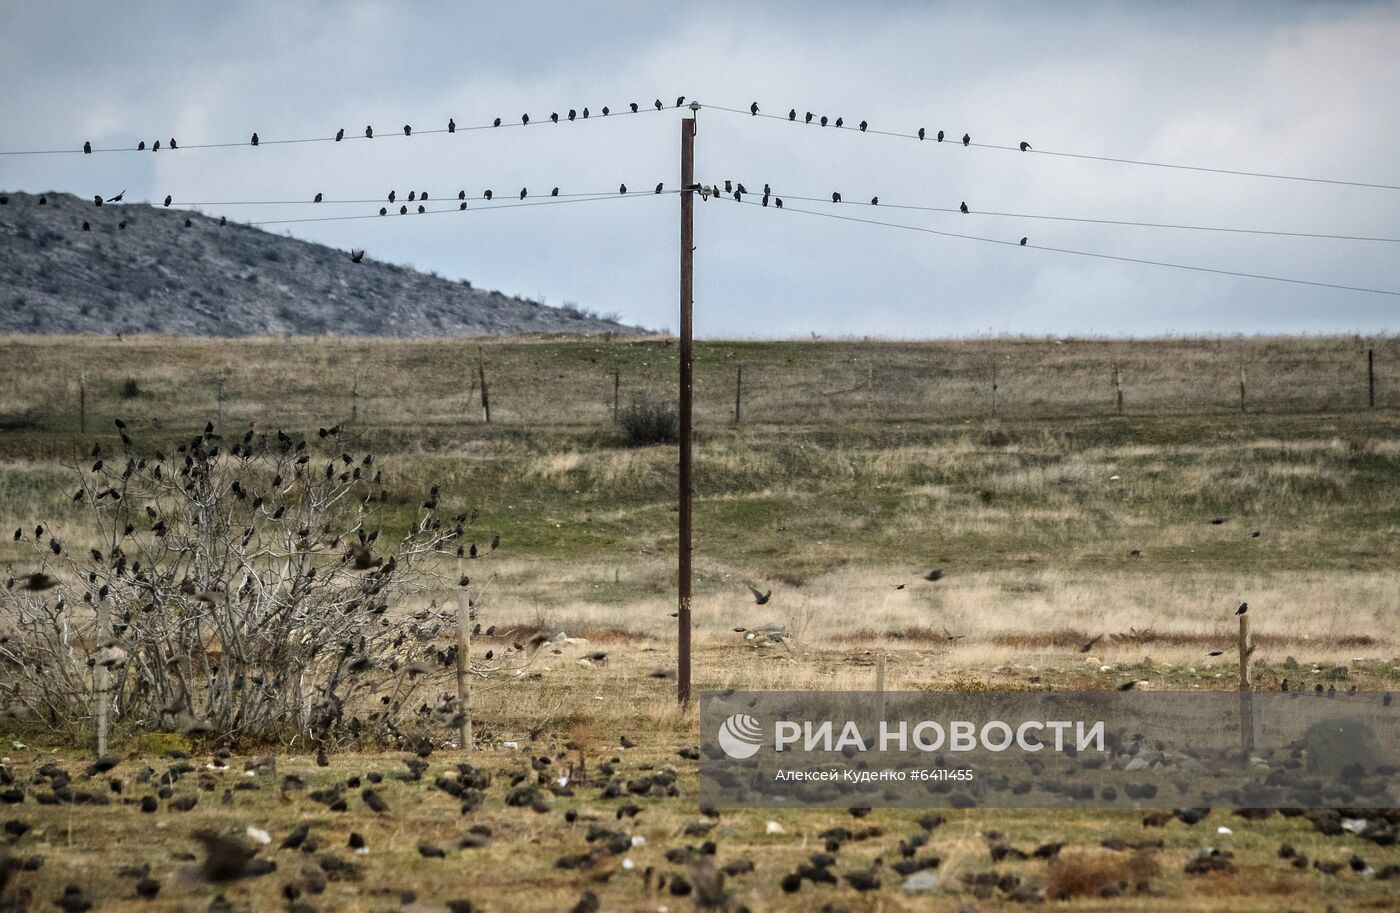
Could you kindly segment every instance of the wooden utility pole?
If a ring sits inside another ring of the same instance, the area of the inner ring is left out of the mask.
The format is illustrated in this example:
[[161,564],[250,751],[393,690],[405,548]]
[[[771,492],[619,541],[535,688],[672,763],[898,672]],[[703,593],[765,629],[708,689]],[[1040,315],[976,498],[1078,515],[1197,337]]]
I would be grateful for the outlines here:
[[464,575],[464,561],[460,556],[457,560],[457,637],[456,682],[457,688],[459,745],[463,751],[473,751],[472,714],[469,660],[471,637],[470,599],[466,589],[461,583]]
[[486,424],[490,424],[491,420],[490,406],[486,379],[484,371],[484,357],[480,348],[478,350],[478,370],[483,418]]
[[736,370],[735,397],[734,410],[734,423],[736,427],[741,423],[742,411],[742,394],[743,372],[742,365],[737,365]]
[[1239,615],[1239,656],[1240,670],[1239,675],[1241,742],[1241,749],[1243,756],[1243,762],[1247,767],[1254,748],[1254,732],[1252,698],[1252,681],[1250,662],[1254,648],[1250,634],[1250,623],[1248,614]]
[[1368,348],[1367,355],[1368,381],[1368,404],[1371,409],[1375,409],[1375,383],[1374,360],[1374,352],[1373,348]]
[[692,480],[693,306],[693,263],[694,141],[698,103],[691,103],[691,116],[681,120],[680,272],[679,407],[679,471],[678,602],[678,646],[677,699],[683,707],[689,705],[691,698],[692,506],[693,497]]

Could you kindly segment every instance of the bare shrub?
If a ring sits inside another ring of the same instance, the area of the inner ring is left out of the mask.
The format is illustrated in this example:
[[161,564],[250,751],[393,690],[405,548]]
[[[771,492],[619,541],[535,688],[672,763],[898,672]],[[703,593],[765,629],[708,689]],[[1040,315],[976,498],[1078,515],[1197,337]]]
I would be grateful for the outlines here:
[[675,443],[679,440],[679,417],[677,408],[669,402],[647,399],[637,399],[620,411],[618,420],[629,446],[641,447]]
[[135,378],[127,377],[120,388],[120,396],[125,399],[135,399],[141,397],[143,392],[139,384]]
[[[496,548],[497,540],[481,547],[465,538],[477,512],[449,513],[435,485],[413,511],[409,530],[392,543],[381,539],[379,521],[389,495],[372,454],[350,454],[337,429],[323,430],[314,445],[280,432],[225,441],[210,426],[171,454],[137,448],[121,424],[121,452],[109,454],[96,446],[73,499],[88,505],[93,526],[83,534],[102,546],[86,551],[68,546],[67,533],[43,526],[14,533],[33,547],[33,569],[0,588],[0,701],[7,711],[72,736],[92,725],[104,679],[111,718],[130,728],[166,728],[240,739],[404,739],[401,723],[447,722],[458,712],[450,695],[423,700],[423,687],[456,663],[456,614],[437,600],[469,580],[441,579],[433,567],[439,557],[477,558]],[[428,602],[428,607],[391,624],[390,611],[411,597]],[[513,662],[499,657],[494,666],[472,666],[471,673],[485,676]]]

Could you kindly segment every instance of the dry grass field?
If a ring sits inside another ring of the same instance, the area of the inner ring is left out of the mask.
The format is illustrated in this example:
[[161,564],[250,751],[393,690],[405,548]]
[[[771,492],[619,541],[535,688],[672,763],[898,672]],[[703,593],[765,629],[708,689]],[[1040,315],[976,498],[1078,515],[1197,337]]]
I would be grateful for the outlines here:
[[[897,843],[921,830],[916,813],[699,812],[693,762],[676,753],[697,742],[695,716],[674,709],[672,683],[648,674],[673,665],[675,449],[627,446],[612,419],[615,373],[621,405],[673,389],[677,350],[667,339],[439,341],[0,338],[0,516],[8,529],[50,521],[72,545],[83,544],[83,516],[71,503],[73,473],[95,439],[112,442],[118,416],[142,445],[168,446],[214,421],[225,432],[343,426],[342,438],[376,454],[390,488],[390,521],[403,527],[429,484],[480,510],[482,532],[502,536],[481,618],[506,630],[564,632],[578,642],[540,660],[530,681],[487,684],[475,697],[479,752],[469,756],[441,744],[422,782],[408,781],[402,752],[339,754],[319,768],[303,746],[234,745],[227,770],[207,767],[220,744],[118,728],[119,767],[86,779],[81,755],[40,729],[2,723],[4,765],[27,795],[0,813],[31,828],[7,842],[11,860],[44,857],[41,869],[15,872],[11,891],[33,891],[33,909],[50,909],[69,883],[80,885],[98,909],[204,910],[219,892],[237,909],[438,910],[461,898],[486,911],[566,911],[592,890],[605,910],[704,909],[715,870],[748,859],[756,868],[723,879],[730,906],[755,910],[1020,910],[1028,895],[974,883],[995,870],[1066,910],[1242,911],[1394,909],[1400,880],[1381,876],[1400,851],[1298,816],[1248,820],[1218,809],[1199,823],[1144,827],[1141,814],[955,811],[929,835],[941,887],[925,895],[902,891]],[[1361,689],[1400,688],[1400,339],[1274,338],[1148,341],[702,342],[697,349],[697,687],[866,689],[876,654],[888,655],[890,689],[1102,689],[1132,678],[1162,690],[1234,688],[1234,606],[1248,600],[1255,628],[1257,687],[1274,689],[1283,675],[1312,684],[1338,664]],[[275,873],[215,885],[199,875],[194,830],[268,830]],[[791,895],[779,883],[838,826],[879,831],[843,844],[831,872],[839,876],[880,863],[880,890],[806,883]],[[171,792],[200,797],[193,810],[139,813],[142,768],[169,769],[169,748],[188,750],[194,767]],[[379,771],[388,812],[368,814],[356,788],[345,788],[348,811],[335,813],[309,793]],[[464,762],[480,766],[493,781],[474,812],[432,784]],[[624,784],[674,768],[676,794],[604,798],[609,762]],[[506,804],[513,775],[533,772],[557,785],[545,812]],[[36,804],[51,788],[45,762],[73,774],[71,789],[103,794],[109,805]],[[732,629],[773,621],[789,625],[793,650],[749,648]],[[992,860],[988,847],[1005,842],[1028,852],[1051,841],[1066,843],[1059,860]],[[556,860],[607,844],[588,824],[622,832],[635,845],[558,867]],[[119,867],[148,865],[163,887],[156,901],[140,900]],[[1188,859],[1210,846],[1233,853],[1230,870],[1187,875]],[[1283,841],[1314,861],[1343,863],[1335,875],[1278,857]],[[296,823],[309,824],[317,849],[277,849]],[[0,566],[20,574],[28,557],[4,536]],[[277,750],[277,772],[246,776],[246,761]],[[1366,349],[1376,351],[1377,409],[1367,406]],[[452,849],[475,824],[491,832],[487,846]],[[735,369],[743,365],[743,421],[733,424]],[[484,364],[493,421],[483,422],[477,364]],[[351,830],[365,836],[367,855],[346,848]],[[745,582],[774,594],[757,607]],[[447,850],[446,859],[421,856],[424,842]],[[1124,408],[1116,411],[1114,368],[1121,374]],[[716,855],[681,852],[712,839]],[[577,662],[601,648],[605,664]],[[306,789],[282,788],[292,772]]]

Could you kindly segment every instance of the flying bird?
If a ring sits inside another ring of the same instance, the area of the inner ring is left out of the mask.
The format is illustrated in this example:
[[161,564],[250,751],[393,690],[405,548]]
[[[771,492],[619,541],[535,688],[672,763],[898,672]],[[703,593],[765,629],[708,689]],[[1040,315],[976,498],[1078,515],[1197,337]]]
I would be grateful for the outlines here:
[[1077,649],[1080,654],[1087,653],[1101,640],[1104,635],[1100,633],[1083,644]]
[[123,198],[125,190],[124,190],[113,197],[106,200],[106,203],[121,202]]
[[767,592],[762,592],[751,584],[746,584],[754,598],[755,604],[760,605],[765,605],[770,601],[772,593],[771,589]]
[[942,569],[933,569],[924,575],[924,579],[928,581],[935,582],[944,578],[945,574]]

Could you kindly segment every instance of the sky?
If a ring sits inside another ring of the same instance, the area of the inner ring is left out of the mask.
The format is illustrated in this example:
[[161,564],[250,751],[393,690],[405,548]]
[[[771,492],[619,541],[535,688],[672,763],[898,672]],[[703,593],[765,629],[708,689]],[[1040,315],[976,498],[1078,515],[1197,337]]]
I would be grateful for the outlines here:
[[[372,200],[420,189],[449,210],[462,188],[474,199],[466,213],[267,225],[270,229],[556,305],[570,303],[657,330],[678,327],[679,198],[635,193],[600,201],[486,210],[477,198],[489,187],[498,198],[612,191],[679,184],[679,94],[700,102],[695,152],[698,180],[772,186],[785,210],[713,200],[695,204],[695,323],[698,336],[935,338],[1010,334],[1135,336],[1256,333],[1373,333],[1400,330],[1400,298],[1129,263],[1050,251],[1046,247],[1400,292],[1400,244],[1160,229],[987,215],[1001,213],[1400,238],[1400,191],[1139,166],[912,139],[918,127],[997,145],[1400,186],[1400,2],[961,4],[933,2],[479,3],[287,2],[0,2],[0,150],[134,147],[139,140],[237,143],[222,149],[0,157],[0,189],[163,198],[242,222],[373,214],[380,204],[230,205],[247,201]],[[717,110],[755,103],[764,113],[811,112],[903,136],[841,131]],[[404,123],[421,130],[516,121],[525,112],[531,126],[402,137]],[[377,139],[280,145],[271,139],[360,135],[372,124]],[[853,221],[863,218],[1014,243],[999,244]],[[547,115],[588,106],[590,120],[553,125]],[[894,204],[954,209],[966,201],[970,214],[892,208]],[[646,115],[599,117],[638,101]]]

